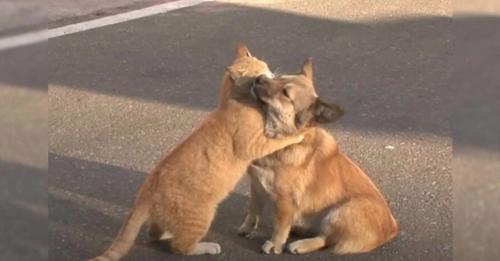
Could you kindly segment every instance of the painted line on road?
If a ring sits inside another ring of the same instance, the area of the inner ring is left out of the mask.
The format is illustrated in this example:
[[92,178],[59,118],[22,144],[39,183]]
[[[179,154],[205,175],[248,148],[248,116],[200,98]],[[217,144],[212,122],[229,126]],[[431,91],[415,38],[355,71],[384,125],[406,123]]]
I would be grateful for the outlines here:
[[122,13],[82,22],[45,30],[34,31],[22,34],[0,38],[0,51],[37,43],[43,42],[49,39],[84,31],[101,27],[120,23],[145,17],[169,12],[188,7],[194,6],[206,2],[210,2],[214,0],[180,0],[178,1],[170,2]]

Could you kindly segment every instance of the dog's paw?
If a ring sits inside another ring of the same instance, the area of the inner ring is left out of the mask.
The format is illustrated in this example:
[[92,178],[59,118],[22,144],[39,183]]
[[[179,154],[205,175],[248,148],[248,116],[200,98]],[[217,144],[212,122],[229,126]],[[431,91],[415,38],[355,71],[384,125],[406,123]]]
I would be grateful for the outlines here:
[[305,253],[307,252],[306,249],[304,249],[303,243],[299,240],[294,242],[293,242],[289,244],[287,248],[288,248],[289,252],[296,255]]
[[278,246],[273,243],[272,241],[268,240],[262,245],[262,251],[267,254],[275,254],[277,255],[282,253],[283,247],[282,245]]

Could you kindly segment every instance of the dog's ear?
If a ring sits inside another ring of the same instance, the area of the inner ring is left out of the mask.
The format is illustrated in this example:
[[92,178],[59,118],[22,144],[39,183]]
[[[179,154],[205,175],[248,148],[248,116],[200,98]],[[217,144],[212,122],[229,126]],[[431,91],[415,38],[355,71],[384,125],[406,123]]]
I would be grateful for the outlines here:
[[236,48],[236,55],[235,53],[236,58],[237,58],[246,57],[244,56],[250,57],[252,56],[246,45],[243,43],[239,43]]
[[313,59],[309,58],[305,60],[302,66],[301,73],[307,78],[312,81],[313,79],[313,69],[312,60]]
[[308,108],[301,112],[296,115],[295,122],[296,128],[300,129],[306,126],[314,126],[333,122],[339,119],[344,113],[341,107],[335,104],[331,103],[327,103],[323,101],[318,98],[316,98],[315,102]]
[[328,103],[323,101],[318,98],[317,98],[315,102],[310,108],[310,110],[313,116],[313,122],[319,124],[324,124],[333,122],[337,120],[342,116],[344,115],[344,111],[341,107],[336,104],[332,103]]

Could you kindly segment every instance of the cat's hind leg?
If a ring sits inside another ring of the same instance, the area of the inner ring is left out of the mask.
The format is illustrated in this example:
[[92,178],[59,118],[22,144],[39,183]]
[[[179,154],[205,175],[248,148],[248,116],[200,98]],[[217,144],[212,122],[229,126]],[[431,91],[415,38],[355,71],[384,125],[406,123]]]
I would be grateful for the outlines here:
[[154,241],[171,239],[173,237],[172,233],[169,232],[164,229],[159,225],[157,223],[151,222],[150,226],[149,224],[148,233],[149,237]]
[[213,213],[206,213],[214,211],[198,212],[196,213],[185,213],[186,218],[178,220],[175,225],[171,228],[173,232],[172,238],[169,240],[171,251],[178,254],[189,255],[198,255],[209,254],[213,255],[221,253],[221,248],[218,243],[210,242],[199,242],[207,233],[213,218]]

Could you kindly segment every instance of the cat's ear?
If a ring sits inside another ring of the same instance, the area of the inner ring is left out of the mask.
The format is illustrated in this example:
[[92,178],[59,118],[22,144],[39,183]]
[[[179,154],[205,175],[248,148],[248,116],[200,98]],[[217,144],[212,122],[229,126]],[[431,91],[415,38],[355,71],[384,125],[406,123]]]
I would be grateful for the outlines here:
[[228,66],[227,68],[226,66],[226,71],[231,79],[234,81],[239,78],[239,74],[237,70],[233,67],[232,66]]
[[230,77],[233,81],[237,81],[239,79],[246,76],[246,70],[239,68],[241,67],[235,66],[228,66],[227,68],[226,66],[226,71],[229,75]]
[[252,56],[249,50],[245,44],[243,43],[239,43],[236,48],[235,58],[247,57],[252,57]]

